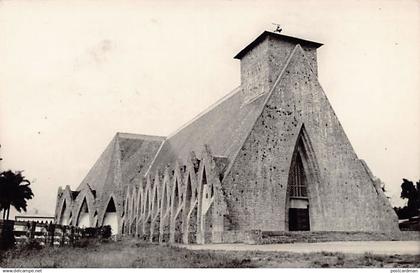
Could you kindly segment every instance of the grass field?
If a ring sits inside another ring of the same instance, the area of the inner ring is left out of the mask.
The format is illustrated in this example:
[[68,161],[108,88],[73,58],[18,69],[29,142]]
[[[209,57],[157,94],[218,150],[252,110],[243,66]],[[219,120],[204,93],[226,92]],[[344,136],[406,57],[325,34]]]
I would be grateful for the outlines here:
[[161,267],[165,268],[216,267],[236,268],[241,267],[357,267],[420,267],[420,255],[372,255],[368,253],[360,255],[324,252],[309,254],[304,254],[285,252],[258,252],[248,251],[244,252],[228,251],[194,251],[186,249],[145,243],[131,239],[126,239],[116,242],[111,241],[107,242],[92,241],[79,247],[72,247],[52,248],[46,247],[42,249],[23,247],[0,253],[0,267],[12,268],[19,267],[43,268],[60,267],[93,268],[98,267],[121,268],[141,267],[150,268]]

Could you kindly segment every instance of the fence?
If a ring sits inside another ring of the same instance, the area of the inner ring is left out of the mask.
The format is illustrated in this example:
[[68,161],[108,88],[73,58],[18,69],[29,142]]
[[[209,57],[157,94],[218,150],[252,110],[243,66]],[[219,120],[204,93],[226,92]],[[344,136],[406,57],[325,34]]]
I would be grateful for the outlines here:
[[0,249],[6,249],[16,245],[29,244],[27,243],[35,242],[42,246],[56,246],[73,245],[78,242],[82,238],[109,238],[111,235],[111,226],[106,226],[95,228],[83,228],[71,226],[64,226],[55,224],[51,222],[49,223],[26,221],[0,220]]

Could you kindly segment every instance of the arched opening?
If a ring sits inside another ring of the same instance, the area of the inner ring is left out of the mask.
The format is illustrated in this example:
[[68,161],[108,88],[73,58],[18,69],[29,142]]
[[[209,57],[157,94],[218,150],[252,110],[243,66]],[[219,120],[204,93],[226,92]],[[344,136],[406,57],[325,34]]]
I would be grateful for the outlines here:
[[124,214],[125,218],[128,218],[130,214],[129,214],[130,198],[129,190],[127,190],[126,201],[125,199],[124,206]]
[[186,189],[185,200],[185,207],[187,211],[190,209],[192,198],[193,200],[192,188],[190,174],[188,174]]
[[161,202],[161,220],[159,228],[160,232],[159,242],[163,243],[169,241],[170,225],[170,218],[171,200],[169,187],[167,183],[167,181],[165,181],[163,185],[162,197]]
[[150,188],[147,188],[145,192],[144,212],[143,227],[142,232],[143,238],[144,240],[148,240],[150,237],[151,216],[150,209],[151,211],[150,197],[151,199],[151,192]]
[[161,207],[162,217],[165,216],[166,212],[167,212],[169,203],[168,196],[169,195],[167,189],[167,185],[165,184],[164,183],[163,188],[161,200]]
[[158,185],[159,182],[156,178],[155,183],[155,185],[153,189],[152,202],[152,206],[151,227],[151,234],[150,241],[154,242],[159,240],[159,230],[161,217],[160,212],[159,201],[158,188],[157,184]]
[[149,190],[146,190],[146,196],[144,206],[144,214],[146,218],[149,214],[149,207],[150,209],[149,205],[150,201],[149,203]]
[[174,191],[173,198],[173,214],[172,216],[174,220],[174,242],[179,243],[183,242],[182,241],[182,220],[183,210],[181,205],[182,205],[182,194],[178,180],[179,179],[175,179]]
[[124,208],[124,216],[127,218],[129,216],[129,212],[128,209],[130,206],[130,195],[127,190],[127,196],[126,194],[125,200],[123,204]]
[[116,207],[113,198],[111,197],[108,203],[104,217],[103,223],[103,227],[104,226],[108,225],[111,226],[111,231],[113,235],[118,233],[118,220],[117,216]]
[[303,124],[296,143],[289,172],[286,203],[286,228],[290,231],[309,231],[311,227],[310,219],[311,221],[310,192],[307,185],[318,183],[318,167],[313,149]]
[[159,212],[159,200],[158,191],[157,187],[154,188],[153,201],[153,216],[156,216]]
[[173,198],[175,199],[173,201],[175,212],[178,207],[180,199],[179,196],[178,182],[176,178],[174,187],[174,194]]
[[288,188],[289,198],[288,221],[289,231],[301,231],[310,230],[309,215],[309,203],[307,191],[307,186],[306,178],[301,157],[298,152],[294,161],[289,174],[289,186]]
[[[207,202],[204,200],[208,200],[210,197],[210,190],[209,186],[207,182],[207,178],[206,171],[205,167],[203,167],[202,180],[202,194],[201,199],[202,197],[202,202]],[[204,203],[203,205],[205,206]]]
[[76,223],[76,226],[81,227],[91,227],[90,223],[89,210],[87,203],[86,198],[84,198],[80,209],[78,215]]
[[96,209],[95,211],[93,221],[93,225],[94,227],[98,227],[98,213]]
[[196,242],[196,233],[197,227],[196,229],[197,217],[197,210],[195,192],[193,189],[190,174],[188,174],[187,182],[185,192],[185,209],[184,214],[185,214],[183,218],[186,219],[185,226],[184,225],[183,243],[187,244]]
[[131,235],[135,236],[136,232],[136,225],[137,221],[136,217],[134,217],[131,225],[130,231]]
[[207,177],[205,167],[203,167],[202,183],[204,185],[208,184],[207,183]]
[[137,192],[133,191],[132,200],[132,206],[131,210],[132,212],[131,217],[134,218],[136,217],[136,193]]
[[135,224],[136,228],[136,235],[138,236],[142,235],[142,224],[143,226],[142,220],[144,216],[143,213],[143,205],[142,200],[143,202],[142,196],[143,198],[143,192],[139,188],[137,195],[137,216]]
[[214,187],[212,181],[208,184],[206,170],[203,166],[202,181],[201,204],[201,209],[200,224],[199,222],[200,228],[200,243],[206,243],[211,240],[213,224],[212,223],[213,205],[213,201]]
[[66,200],[64,200],[62,207],[62,209],[60,215],[59,221],[59,225],[69,225],[69,219],[66,214]]
[[142,216],[143,212],[142,199],[142,195],[140,191],[140,189],[138,193],[137,208],[137,214],[139,218]]

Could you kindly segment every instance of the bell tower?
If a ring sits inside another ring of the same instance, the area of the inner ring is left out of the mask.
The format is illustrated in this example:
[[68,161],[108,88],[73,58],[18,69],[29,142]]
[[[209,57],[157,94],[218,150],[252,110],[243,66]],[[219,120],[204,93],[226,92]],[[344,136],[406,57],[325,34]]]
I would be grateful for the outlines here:
[[303,49],[313,71],[317,75],[317,50],[322,44],[294,37],[288,36],[273,32],[265,31],[233,58],[240,60],[241,70],[241,87],[244,94],[244,103],[250,102],[261,95],[269,92],[287,61],[295,46],[299,44]]

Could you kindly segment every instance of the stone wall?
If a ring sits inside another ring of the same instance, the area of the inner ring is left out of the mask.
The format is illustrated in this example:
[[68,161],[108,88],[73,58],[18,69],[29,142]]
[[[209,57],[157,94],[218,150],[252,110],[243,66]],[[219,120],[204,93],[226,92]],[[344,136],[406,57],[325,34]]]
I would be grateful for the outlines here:
[[[245,95],[244,102],[249,102],[260,95],[269,92],[273,86],[281,71],[281,70],[285,65],[296,44],[289,41],[284,41],[272,36],[267,36],[264,40],[254,47],[241,58],[241,88]],[[317,59],[316,48],[306,45],[302,47],[304,49],[313,72],[317,75]]]
[[311,148],[312,157],[318,167],[318,181],[314,180],[308,185],[310,208],[311,230],[322,231],[326,230],[341,231],[397,231],[397,218],[389,203],[376,189],[372,180],[358,159],[321,87],[303,49],[298,45],[291,54],[277,85],[276,85],[254,127],[222,182],[225,188],[231,223],[239,230],[286,230],[286,201],[288,176],[292,158],[299,135],[304,126]]

